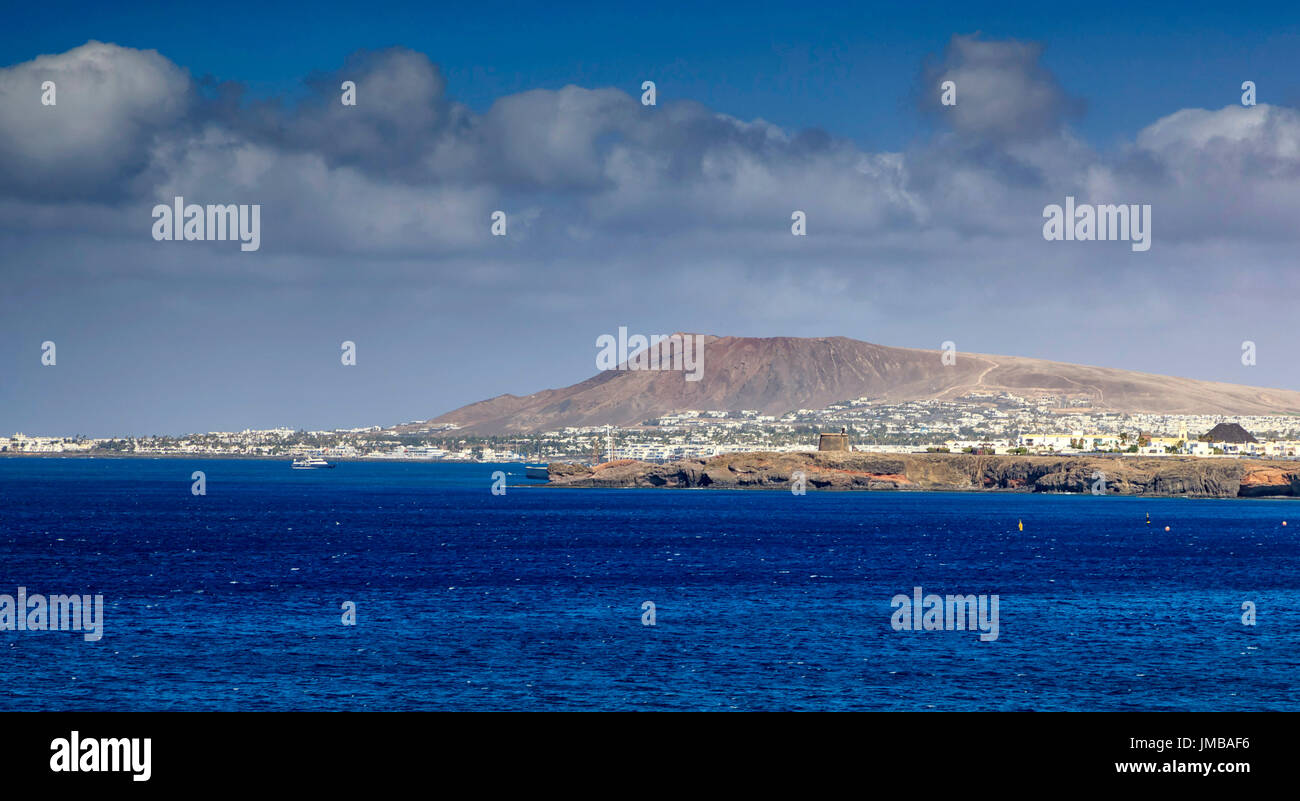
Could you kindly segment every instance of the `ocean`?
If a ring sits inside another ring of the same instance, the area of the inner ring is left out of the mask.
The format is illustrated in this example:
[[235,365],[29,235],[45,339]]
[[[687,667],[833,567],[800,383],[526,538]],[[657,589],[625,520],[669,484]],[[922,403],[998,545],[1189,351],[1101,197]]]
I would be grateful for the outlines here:
[[[524,478],[522,465],[343,462],[335,470],[293,471],[286,460],[0,458],[0,593],[103,595],[103,639],[87,642],[80,631],[0,631],[0,710],[1300,710],[1300,504],[1284,500],[1211,500],[979,493],[546,489]],[[971,630],[895,631],[891,598],[923,593],[999,596],[998,635],[988,642]],[[192,495],[193,471],[205,473],[206,495]],[[497,470],[508,473],[505,495],[490,491]],[[1245,603],[1254,604],[1255,626],[1243,623]],[[644,625],[646,601],[654,604],[654,625]],[[343,624],[351,603],[356,625]]]

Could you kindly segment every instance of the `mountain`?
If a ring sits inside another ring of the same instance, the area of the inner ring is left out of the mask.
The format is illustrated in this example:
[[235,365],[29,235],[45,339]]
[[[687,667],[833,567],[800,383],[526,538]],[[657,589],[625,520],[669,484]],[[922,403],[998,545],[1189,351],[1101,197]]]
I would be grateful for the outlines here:
[[1022,396],[1060,396],[1090,399],[1094,407],[1123,412],[1238,415],[1300,413],[1300,392],[1251,387],[1018,357],[957,352],[955,364],[944,365],[941,351],[883,346],[842,337],[810,338],[705,337],[699,381],[688,381],[683,371],[606,370],[578,384],[523,396],[503,395],[463,407],[422,424],[406,424],[396,430],[413,430],[432,425],[454,423],[473,433],[537,432],[569,426],[605,425],[630,426],[675,410],[752,409],[777,416],[791,410],[823,408],[836,402],[865,397],[893,402],[929,399],[955,399],[969,392],[1008,392]]

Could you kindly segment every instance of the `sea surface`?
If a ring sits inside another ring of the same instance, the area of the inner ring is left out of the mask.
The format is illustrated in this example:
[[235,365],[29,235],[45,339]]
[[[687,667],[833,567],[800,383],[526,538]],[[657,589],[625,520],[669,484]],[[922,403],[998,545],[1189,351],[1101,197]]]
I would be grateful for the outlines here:
[[[546,489],[524,478],[521,465],[343,462],[335,470],[293,471],[287,461],[176,459],[2,458],[0,462],[0,594],[103,594],[104,634],[98,643],[68,631],[0,631],[0,710],[118,710],[1297,710],[1300,705],[1300,503],[1283,500],[1205,500],[978,493]],[[926,593],[999,595],[999,637],[986,643],[973,631],[894,631],[892,597]],[[497,470],[508,473],[506,495],[490,492]],[[205,473],[206,495],[192,495],[193,471]],[[1243,602],[1255,604],[1257,625],[1243,625]],[[655,626],[643,625],[644,601],[655,604]],[[345,601],[356,605],[355,625],[343,625]]]

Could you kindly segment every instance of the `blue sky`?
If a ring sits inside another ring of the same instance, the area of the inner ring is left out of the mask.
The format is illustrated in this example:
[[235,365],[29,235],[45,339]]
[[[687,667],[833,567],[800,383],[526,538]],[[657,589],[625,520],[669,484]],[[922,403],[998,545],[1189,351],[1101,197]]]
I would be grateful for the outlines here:
[[[1030,356],[1237,383],[1300,389],[1300,361],[1292,358],[1300,175],[1300,11],[1266,6],[998,3],[560,5],[508,4],[452,9],[431,5],[299,6],[150,4],[16,4],[0,33],[0,432],[115,434],[385,424],[432,417],[481,398],[571,384],[594,373],[594,339],[626,325],[634,332],[853,337],[882,344]],[[151,241],[150,208],[179,194],[198,202],[261,203],[264,229],[261,251]],[[1044,243],[1040,211],[1066,197],[1154,205],[1154,248],[1140,255],[1107,243]],[[935,113],[937,75],[962,76],[958,107]],[[58,109],[37,106],[33,90],[46,76],[61,81]],[[495,208],[511,212],[510,237],[488,237],[485,220]],[[343,111],[335,88],[343,78],[360,82],[361,103]],[[643,79],[657,81],[660,106],[647,110],[635,101]],[[808,210],[809,237],[789,236],[790,209]],[[339,367],[340,341],[358,343],[357,367]],[[39,344],[58,342],[58,367],[40,366]],[[1259,107],[1240,106],[1241,81],[1257,83]],[[1258,342],[1258,365],[1240,364],[1244,340]]]

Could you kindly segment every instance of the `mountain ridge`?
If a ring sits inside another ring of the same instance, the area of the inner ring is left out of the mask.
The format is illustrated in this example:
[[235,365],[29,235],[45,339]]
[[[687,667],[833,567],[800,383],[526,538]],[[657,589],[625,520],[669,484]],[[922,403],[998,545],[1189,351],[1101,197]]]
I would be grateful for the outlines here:
[[893,403],[914,400],[952,400],[971,392],[1006,392],[1024,397],[1056,396],[1091,400],[1093,407],[1107,411],[1176,414],[1300,414],[1300,392],[1169,376],[1026,357],[957,352],[953,364],[944,364],[944,351],[879,345],[845,337],[721,337],[705,334],[699,381],[688,381],[682,371],[606,370],[575,384],[522,396],[505,394],[467,405],[427,421],[399,426],[396,430],[415,430],[422,426],[454,424],[471,433],[530,433],[572,426],[606,425],[631,426],[671,412],[692,409],[754,409],[776,416],[799,409],[816,409],[862,396]]

